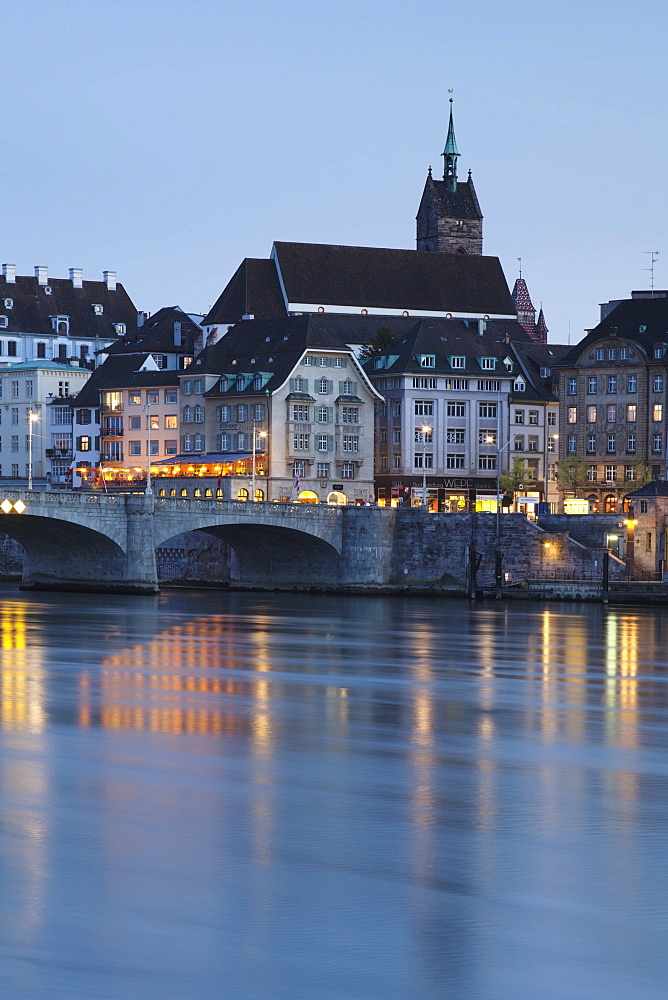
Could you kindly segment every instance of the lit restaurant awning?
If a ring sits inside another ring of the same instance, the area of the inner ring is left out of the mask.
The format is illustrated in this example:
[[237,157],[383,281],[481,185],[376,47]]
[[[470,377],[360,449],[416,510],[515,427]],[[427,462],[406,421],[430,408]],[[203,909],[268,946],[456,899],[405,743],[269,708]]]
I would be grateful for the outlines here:
[[[235,452],[217,453],[202,455],[178,455],[168,459],[164,459],[157,462],[150,463],[157,466],[174,465],[211,465],[235,462],[248,459],[252,459],[253,455],[252,451]],[[266,456],[266,451],[259,450],[255,452],[256,458]]]

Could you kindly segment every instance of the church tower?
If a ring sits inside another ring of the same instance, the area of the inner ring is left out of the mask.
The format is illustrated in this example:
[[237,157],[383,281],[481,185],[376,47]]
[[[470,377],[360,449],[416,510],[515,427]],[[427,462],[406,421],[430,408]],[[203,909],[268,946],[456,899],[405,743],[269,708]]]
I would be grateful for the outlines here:
[[417,217],[417,251],[482,255],[482,217],[470,170],[466,182],[457,181],[457,161],[460,155],[457,146],[454,129],[451,97],[448,133],[443,154],[444,162],[443,180],[434,180],[430,166]]

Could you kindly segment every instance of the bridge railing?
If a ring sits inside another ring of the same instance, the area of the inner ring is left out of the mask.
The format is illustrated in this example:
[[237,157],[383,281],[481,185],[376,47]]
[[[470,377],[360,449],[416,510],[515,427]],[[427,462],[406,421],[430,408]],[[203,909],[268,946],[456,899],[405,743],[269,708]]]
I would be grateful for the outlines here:
[[296,503],[261,501],[256,502],[246,501],[225,500],[212,498],[189,498],[155,497],[156,509],[161,509],[182,511],[186,509],[195,510],[213,510],[224,513],[246,514],[256,516],[265,514],[271,516],[300,516],[324,518],[332,518],[338,516],[339,508],[336,506]]

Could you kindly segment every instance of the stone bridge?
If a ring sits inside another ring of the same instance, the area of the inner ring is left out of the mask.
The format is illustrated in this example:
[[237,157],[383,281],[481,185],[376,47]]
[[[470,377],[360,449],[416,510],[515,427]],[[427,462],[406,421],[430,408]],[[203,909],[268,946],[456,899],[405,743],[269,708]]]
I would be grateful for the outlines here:
[[0,529],[20,543],[25,552],[22,586],[27,589],[119,590],[125,592],[158,592],[155,550],[182,533],[197,530],[213,535],[228,544],[235,552],[233,584],[250,587],[335,586],[342,584],[380,584],[387,578],[390,552],[374,524],[369,545],[363,537],[371,514],[383,514],[377,510],[320,505],[179,499],[132,494],[112,495],[54,491],[0,491]]
[[2,491],[0,486],[0,530],[19,542],[25,551],[22,586],[27,589],[95,590],[146,593],[157,593],[156,551],[181,533],[201,531],[228,543],[233,553],[231,585],[267,589],[430,589],[463,593],[471,582],[471,565],[478,567],[478,581],[493,573],[496,548],[503,550],[504,569],[516,581],[540,572],[583,573],[595,567],[602,553],[572,539],[568,531],[548,532],[519,515],[501,516],[501,538],[496,539],[494,514],[429,514],[424,510],[168,498],[135,494],[104,495],[61,491]]

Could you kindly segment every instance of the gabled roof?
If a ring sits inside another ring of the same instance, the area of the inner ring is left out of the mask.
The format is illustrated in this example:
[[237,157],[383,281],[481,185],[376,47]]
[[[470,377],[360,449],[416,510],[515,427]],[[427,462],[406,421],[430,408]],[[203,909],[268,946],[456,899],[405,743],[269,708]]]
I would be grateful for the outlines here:
[[410,250],[276,242],[272,253],[277,262],[279,276],[287,303],[292,309],[307,304],[334,312],[351,308],[432,313],[488,314],[514,316],[515,308],[498,258],[475,255],[432,253]]
[[201,325],[206,326],[218,324],[233,324],[241,320],[243,316],[250,315],[257,319],[286,316],[287,312],[274,262],[269,259],[256,259],[248,258],[243,261],[203,320]]
[[178,372],[165,370],[153,370],[143,371],[139,370],[150,355],[145,353],[128,355],[124,354],[110,357],[95,371],[77,396],[75,406],[80,407],[97,407],[100,403],[100,392],[106,390],[115,390],[136,387],[163,387],[178,386]]
[[577,364],[582,356],[589,350],[595,347],[597,342],[612,336],[635,343],[640,350],[643,360],[652,360],[654,344],[663,342],[668,343],[668,298],[623,299],[609,314],[560,360],[560,367],[570,367]]
[[[234,395],[256,395],[274,392],[283,385],[308,348],[352,358],[351,350],[327,327],[325,317],[307,315],[280,319],[248,320],[238,323],[220,340],[198,355],[186,371],[187,376],[203,374],[262,376],[262,389],[253,388],[252,382],[244,389],[232,391]],[[332,377],[333,368],[304,370],[304,376],[309,379],[316,372]],[[205,395],[209,397],[227,396],[231,393],[222,393],[217,382]],[[345,379],[347,369],[339,369],[336,377]]]
[[[137,311],[123,285],[119,284],[113,289],[108,288],[104,281],[83,281],[80,288],[75,287],[70,279],[48,278],[48,285],[41,285],[35,277],[17,276],[14,282],[8,282],[5,275],[0,275],[0,314],[7,316],[8,324],[4,329],[4,334],[19,333],[55,336],[50,316],[69,316],[69,336],[74,337],[97,338],[106,343],[118,339],[113,324],[123,323],[129,330],[136,325]],[[11,308],[4,307],[4,298],[12,299],[13,304]],[[102,312],[97,314],[93,307],[97,304],[102,307]]]
[[[196,337],[201,334],[201,327],[177,305],[163,308],[145,320],[141,327],[136,326],[122,338],[102,352],[108,355],[129,354],[152,352],[187,355],[192,356]],[[176,321],[181,324],[181,346],[174,344],[174,325]]]
[[655,480],[634,491],[626,494],[627,498],[631,499],[636,498],[668,497],[668,483],[664,480]]

